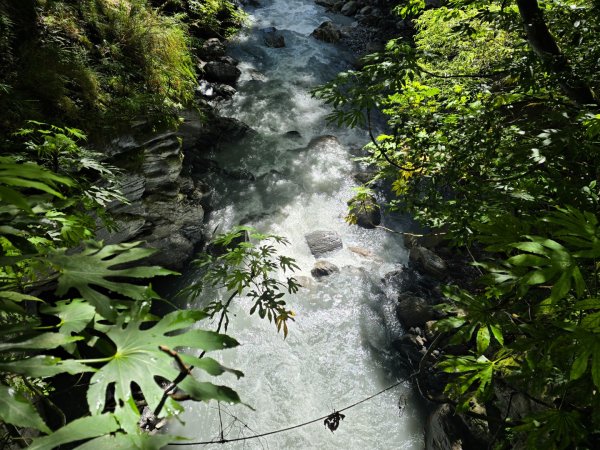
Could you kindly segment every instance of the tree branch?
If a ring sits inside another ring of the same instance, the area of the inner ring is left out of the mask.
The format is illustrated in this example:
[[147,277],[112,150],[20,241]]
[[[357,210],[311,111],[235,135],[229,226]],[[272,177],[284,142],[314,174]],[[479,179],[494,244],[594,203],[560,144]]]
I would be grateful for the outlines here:
[[553,72],[558,78],[559,85],[566,96],[578,105],[590,104],[599,105],[594,94],[583,78],[575,74],[567,58],[561,51],[556,41],[550,32],[545,21],[537,0],[516,0],[517,5],[521,16],[529,44],[549,71]]

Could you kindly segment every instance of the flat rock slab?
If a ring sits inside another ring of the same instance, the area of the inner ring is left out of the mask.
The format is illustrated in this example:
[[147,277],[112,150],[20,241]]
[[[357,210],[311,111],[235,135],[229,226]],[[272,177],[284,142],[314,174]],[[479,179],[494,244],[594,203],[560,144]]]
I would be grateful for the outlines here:
[[324,230],[318,230],[304,235],[311,252],[315,258],[319,258],[322,255],[342,248],[343,244],[340,235],[334,231]]

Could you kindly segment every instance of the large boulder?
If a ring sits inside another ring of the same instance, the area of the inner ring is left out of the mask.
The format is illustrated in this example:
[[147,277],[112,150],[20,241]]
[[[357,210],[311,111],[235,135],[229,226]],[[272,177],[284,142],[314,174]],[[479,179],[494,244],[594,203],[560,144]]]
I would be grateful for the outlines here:
[[319,258],[320,256],[333,251],[341,249],[343,245],[341,238],[335,231],[319,230],[304,235],[311,252],[315,258]]
[[206,64],[203,69],[207,80],[231,85],[235,84],[241,75],[241,72],[238,68],[231,64],[219,61],[211,61]]
[[340,271],[338,267],[332,263],[327,261],[321,260],[316,262],[312,270],[311,269],[311,274],[313,277],[318,279],[327,276],[331,275]]
[[357,11],[359,7],[359,3],[356,1],[350,1],[346,3],[345,3],[343,7],[341,9],[341,13],[347,16],[351,16],[355,14]]
[[285,39],[283,35],[274,27],[270,27],[261,30],[264,44],[268,47],[275,48],[281,48],[285,47]]
[[370,196],[362,200],[353,199],[348,202],[348,204],[352,209],[352,213],[356,220],[356,225],[357,225],[363,228],[372,229],[381,224],[381,213],[380,208],[373,196]]
[[311,34],[314,38],[328,43],[336,43],[340,41],[342,37],[342,33],[331,21],[327,21],[322,23],[319,27],[314,30]]
[[421,271],[438,279],[443,279],[447,276],[448,266],[444,260],[432,251],[424,247],[419,246],[411,247],[409,258],[410,262],[416,266]]
[[397,316],[402,325],[407,329],[411,327],[418,327],[422,326],[427,322],[436,318],[436,314],[432,307],[423,298],[408,294],[401,294],[398,299],[398,303],[396,309]]

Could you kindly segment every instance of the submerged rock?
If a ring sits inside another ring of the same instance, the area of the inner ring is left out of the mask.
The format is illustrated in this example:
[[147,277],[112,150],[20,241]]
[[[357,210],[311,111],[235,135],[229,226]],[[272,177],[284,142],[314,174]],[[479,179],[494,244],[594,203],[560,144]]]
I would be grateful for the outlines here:
[[312,254],[317,258],[324,254],[341,249],[343,245],[341,238],[338,233],[334,231],[322,230],[318,230],[305,235],[305,238]]
[[275,48],[281,48],[285,47],[285,39],[283,35],[274,27],[268,27],[270,28],[265,28],[261,30],[263,36],[263,40],[264,44],[268,47]]
[[321,260],[316,262],[311,272],[312,276],[318,279],[323,277],[328,276],[334,273],[337,273],[341,270],[334,264],[324,260]]

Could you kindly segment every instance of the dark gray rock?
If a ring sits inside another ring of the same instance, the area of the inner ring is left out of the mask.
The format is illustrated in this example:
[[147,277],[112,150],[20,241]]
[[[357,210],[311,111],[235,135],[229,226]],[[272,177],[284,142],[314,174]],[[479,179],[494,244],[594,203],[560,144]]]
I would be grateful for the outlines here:
[[424,247],[416,246],[411,248],[409,258],[410,262],[421,271],[438,279],[443,279],[446,277],[448,269],[446,262],[432,251]]
[[225,55],[227,56],[222,56],[218,58],[218,61],[223,62],[223,63],[235,66],[236,66],[240,63],[237,60],[230,56],[229,56]]
[[456,423],[456,419],[451,407],[447,403],[439,406],[430,414],[425,427],[425,450],[461,450],[463,446],[458,430],[460,426]]
[[334,1],[336,0],[315,0],[315,3],[320,6],[322,6],[328,9],[332,9],[332,8],[336,2]]
[[228,99],[232,97],[237,93],[237,90],[233,87],[226,84],[215,84],[214,88],[218,96],[223,98]]
[[357,11],[359,7],[359,3],[356,1],[349,1],[343,5],[340,11],[343,15],[350,16],[354,15]]
[[204,73],[207,80],[231,85],[235,84],[241,75],[241,71],[233,65],[218,61],[210,61],[204,67]]
[[212,38],[205,41],[199,51],[201,57],[209,59],[215,59],[225,55],[225,47],[218,38]]
[[381,224],[381,212],[376,200],[373,196],[370,196],[363,200],[358,200],[354,199],[349,201],[348,203],[352,208],[352,213],[356,219],[356,225],[357,225],[363,228],[372,229]]
[[411,327],[424,326],[425,323],[436,318],[435,312],[428,302],[422,298],[408,294],[401,294],[398,299],[399,301],[396,310],[397,317],[406,330]]
[[324,254],[340,249],[344,246],[339,235],[335,231],[319,230],[318,231],[314,231],[305,235],[305,238],[312,254],[317,258]]
[[300,132],[293,130],[295,131],[290,131],[285,133],[283,136],[284,138],[292,140],[301,140],[302,138],[302,134],[301,136]]
[[311,275],[316,278],[320,278],[331,275],[334,273],[337,273],[341,270],[337,266],[327,261],[321,260],[316,262],[312,270],[311,271]]
[[182,170],[183,155],[181,152],[181,144],[175,132],[171,132],[156,136],[151,140],[143,144],[144,149],[144,159],[142,165],[142,172],[146,180],[146,191],[149,193],[159,192],[164,195],[168,193],[169,196],[176,196],[179,190],[173,186]]
[[342,32],[330,21],[324,22],[317,28],[311,33],[311,36],[319,40],[329,43],[336,43],[340,41],[342,37]]
[[261,30],[262,35],[264,44],[268,47],[275,48],[281,48],[285,47],[285,39],[283,35],[274,27],[268,27],[270,28],[265,28]]

